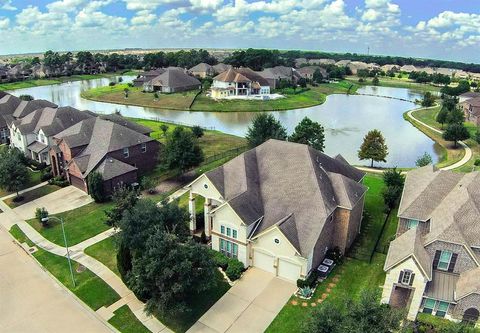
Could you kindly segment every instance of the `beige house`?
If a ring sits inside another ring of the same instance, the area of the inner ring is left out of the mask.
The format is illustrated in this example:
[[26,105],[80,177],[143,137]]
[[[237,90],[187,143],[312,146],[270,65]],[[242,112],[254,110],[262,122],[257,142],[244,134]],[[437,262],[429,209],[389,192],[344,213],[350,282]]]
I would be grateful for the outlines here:
[[384,268],[387,273],[382,295],[382,302],[408,310],[408,319],[414,320],[419,312],[427,313],[452,320],[477,322],[479,318],[480,304],[480,173],[476,172],[466,174],[436,170],[432,165],[408,172],[398,214],[399,220],[396,239],[391,242]]
[[[465,120],[468,122],[474,123],[476,126],[480,126],[480,96],[477,97],[469,98],[465,100],[461,101],[460,105],[462,109],[465,116]],[[460,96],[460,99],[462,99],[462,96],[466,96],[468,95],[464,94]],[[470,96],[476,96],[472,92]]]
[[270,94],[270,85],[267,80],[256,72],[248,68],[241,68],[235,69],[231,68],[226,71],[214,77],[211,89],[211,97],[214,99],[218,99],[241,96],[262,95],[266,95]]
[[206,63],[200,63],[195,66],[191,68],[188,70],[191,75],[196,76],[194,77],[204,78],[215,75],[215,69],[210,65]]
[[191,232],[197,231],[195,213],[195,196],[205,197],[205,234],[211,238],[212,249],[223,253],[230,257],[238,258],[246,267],[253,266],[272,273],[284,279],[292,281],[306,277],[320,265],[328,250],[338,247],[343,253],[349,248],[360,231],[366,187],[361,184],[364,173],[349,165],[340,155],[332,158],[305,145],[275,140],[271,140],[237,157],[218,168],[204,174],[188,185],[190,193]]

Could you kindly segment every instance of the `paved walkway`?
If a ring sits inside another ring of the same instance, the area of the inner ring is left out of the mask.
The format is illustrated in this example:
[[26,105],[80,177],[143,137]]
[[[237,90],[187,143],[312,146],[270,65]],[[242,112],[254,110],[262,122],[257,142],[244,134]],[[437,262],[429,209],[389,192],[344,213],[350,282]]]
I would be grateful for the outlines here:
[[276,277],[272,274],[262,270],[253,267],[248,269],[241,279],[237,281],[233,287],[223,296],[186,332],[191,333],[207,333],[240,332],[259,333],[264,332],[295,291],[296,287],[293,283],[285,281]]
[[[103,307],[97,310],[97,315],[107,322],[114,315],[113,312],[125,304],[130,308],[139,321],[153,333],[163,332],[172,332],[153,316],[147,316],[144,311],[144,303],[138,300],[118,276],[107,267],[97,260],[89,256],[84,253],[84,249],[118,232],[112,228],[83,242],[75,245],[70,248],[71,259],[81,264],[86,267],[98,276],[114,289],[119,295],[121,299],[107,308]],[[34,215],[34,211],[33,206],[19,211],[18,208],[25,206],[25,204],[13,210],[6,205],[2,206],[0,203],[0,208],[5,212],[0,215],[0,223],[5,229],[9,230],[15,223],[36,246],[56,255],[62,256],[66,256],[66,249],[47,240],[31,226],[25,221],[24,217]],[[64,191],[63,196],[50,197],[51,195],[61,191],[60,190],[39,199],[49,211],[56,213],[77,208],[91,202],[91,199],[87,200],[82,197],[73,200],[72,195],[75,196],[76,191],[67,186],[68,191]],[[49,205],[51,199],[63,201],[63,197],[70,201],[62,206],[57,203]],[[82,330],[85,332],[97,332],[93,330]],[[6,198],[0,198],[1,203]]]

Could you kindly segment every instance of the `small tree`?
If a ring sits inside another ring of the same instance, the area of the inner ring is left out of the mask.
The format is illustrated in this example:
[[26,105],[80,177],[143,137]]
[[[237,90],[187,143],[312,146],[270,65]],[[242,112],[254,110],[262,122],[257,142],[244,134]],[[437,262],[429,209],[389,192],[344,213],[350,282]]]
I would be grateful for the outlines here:
[[164,151],[164,162],[167,167],[171,169],[179,169],[183,172],[192,167],[199,165],[203,160],[203,153],[198,143],[198,139],[194,136],[192,132],[181,127],[176,127],[172,133],[167,138]]
[[449,111],[447,117],[447,121],[445,121],[449,124],[463,124],[465,121],[465,116],[463,112],[460,108],[456,107],[453,110]]
[[426,152],[421,156],[416,159],[416,166],[419,167],[427,166],[428,165],[433,164],[433,160],[431,155]]
[[324,128],[318,123],[313,121],[306,116],[295,128],[294,132],[292,134],[289,138],[289,141],[299,143],[306,144],[318,150],[323,152],[325,147],[324,143],[325,139]]
[[19,96],[19,100],[20,99],[24,101],[33,101],[34,99],[34,97],[30,95],[24,94],[23,94]]
[[442,136],[445,140],[450,141],[454,141],[454,146],[456,149],[458,141],[465,140],[469,138],[470,136],[468,130],[463,124],[454,123],[448,125]]
[[124,92],[125,98],[128,98],[129,96],[129,89],[128,88],[124,88]]
[[0,151],[0,187],[1,187],[8,191],[16,192],[16,198],[19,199],[19,191],[27,185],[29,178],[29,174],[27,169],[24,163],[24,157],[20,151],[16,149],[5,149]]
[[103,179],[102,175],[98,172],[94,171],[89,174],[87,178],[88,191],[90,195],[94,200],[95,202],[100,203],[105,201],[105,196],[103,184]]
[[121,77],[118,78],[118,83],[122,83],[123,82],[123,78]]
[[425,92],[423,99],[421,103],[422,106],[425,107],[429,107],[435,104],[435,98],[431,92]]
[[192,132],[195,136],[197,138],[201,138],[204,134],[204,129],[201,127],[197,125],[191,128]]
[[319,83],[323,82],[324,78],[324,77],[321,70],[318,67],[314,72],[312,78],[315,83]]
[[402,188],[395,186],[387,186],[384,190],[382,194],[384,199],[385,207],[386,205],[387,210],[391,210],[395,208],[400,197],[402,192]]
[[379,79],[376,75],[372,80],[372,84],[375,86],[378,86],[380,83]]
[[142,189],[146,191],[150,194],[154,194],[156,192],[155,189],[156,184],[155,183],[153,179],[153,178],[145,176],[141,178],[141,185]]
[[383,180],[386,185],[387,186],[391,186],[403,188],[405,178],[400,171],[398,171],[396,167],[395,168],[386,170],[383,173]]
[[263,113],[258,115],[253,119],[252,123],[249,127],[247,133],[246,138],[248,142],[249,146],[253,148],[265,142],[270,139],[287,140],[287,133],[286,129],[282,126],[280,122],[274,118],[274,116],[270,114]]
[[154,99],[157,100],[159,99],[159,95],[156,91],[154,94]]
[[307,86],[307,82],[305,78],[300,78],[298,81],[298,85],[302,88],[306,88]]
[[436,117],[436,121],[442,125],[442,129],[443,127],[443,126],[447,121],[448,113],[449,113],[447,109],[443,107],[442,107],[438,113]]
[[108,226],[118,227],[119,224],[125,212],[130,210],[134,207],[138,200],[138,192],[124,185],[123,185],[114,191],[113,196],[113,200],[114,204],[113,208],[105,212],[107,218],[105,222]]
[[168,129],[168,125],[164,124],[162,124],[160,125],[160,129],[162,132],[164,137],[166,137],[166,136]]
[[368,132],[364,139],[359,151],[358,152],[358,156],[360,160],[370,159],[372,168],[374,161],[380,162],[386,162],[386,158],[388,154],[388,148],[385,142],[385,140],[381,132],[375,129]]

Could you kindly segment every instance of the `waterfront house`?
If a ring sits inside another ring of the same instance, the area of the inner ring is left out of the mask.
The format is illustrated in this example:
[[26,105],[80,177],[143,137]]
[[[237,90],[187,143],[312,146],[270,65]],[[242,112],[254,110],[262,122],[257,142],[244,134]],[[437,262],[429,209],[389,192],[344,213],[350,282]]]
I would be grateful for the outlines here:
[[296,83],[301,76],[297,72],[296,70],[290,67],[282,66],[276,66],[271,68],[267,68],[257,73],[260,75],[265,79],[266,79],[269,84],[271,90],[276,89],[282,80],[283,81],[293,84],[297,84]]
[[215,75],[215,69],[210,65],[206,63],[200,63],[193,67],[188,70],[190,74],[196,77],[203,78],[209,77]]
[[231,68],[213,78],[213,83],[211,89],[211,98],[218,99],[229,97],[234,97],[243,96],[247,97],[253,95],[266,95],[270,94],[270,86],[267,80],[257,73],[248,68],[243,68],[235,69]]
[[200,196],[205,198],[204,213],[204,232],[211,240],[212,249],[239,260],[247,267],[253,266],[272,273],[284,279],[292,281],[305,278],[322,263],[328,250],[337,248],[343,253],[348,250],[360,231],[366,187],[360,183],[365,174],[348,164],[340,155],[332,158],[306,145],[272,139],[255,148],[244,153],[221,166],[200,176],[189,185],[190,197],[189,207],[191,216],[190,231],[197,231],[195,208],[195,197]]
[[[480,126],[480,97],[476,97],[472,98],[469,98],[460,103],[460,107],[461,107],[463,111],[465,116],[465,120],[474,124],[477,126]],[[474,94],[473,92],[472,95]]]
[[324,79],[328,78],[328,74],[326,70],[326,69],[323,68],[318,66],[305,66],[307,67],[302,67],[296,70],[297,73],[303,78],[309,81],[313,80],[313,76],[316,70],[319,70],[322,75]]
[[187,91],[192,90],[197,90],[201,88],[201,82],[196,78],[188,74],[183,70],[175,68],[167,68],[163,73],[153,78],[148,81],[144,82],[143,86],[145,91],[149,92],[153,92],[157,91],[163,93],[171,93]]

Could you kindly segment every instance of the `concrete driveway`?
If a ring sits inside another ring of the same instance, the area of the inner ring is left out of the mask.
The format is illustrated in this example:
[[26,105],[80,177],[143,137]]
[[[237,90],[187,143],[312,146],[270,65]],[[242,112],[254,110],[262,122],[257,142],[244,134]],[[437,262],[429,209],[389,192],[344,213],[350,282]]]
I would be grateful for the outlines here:
[[69,186],[32,201],[18,207],[12,210],[20,217],[25,220],[35,217],[35,210],[38,208],[45,207],[50,214],[55,214],[74,209],[92,202],[92,198],[87,194],[74,186]]
[[96,333],[114,332],[111,328],[107,327],[93,312],[82,305],[62,288],[46,273],[34,261],[24,250],[14,243],[5,230],[0,227],[0,265],[1,269],[0,280],[0,332],[31,333],[60,333],[64,332],[79,333],[87,332]]
[[280,311],[296,289],[296,287],[293,283],[282,280],[276,277],[272,274],[256,268],[249,268],[242,278],[216,303],[187,331],[193,333],[203,332],[207,333],[240,332],[247,332],[252,333],[259,332],[264,332],[269,325]]

